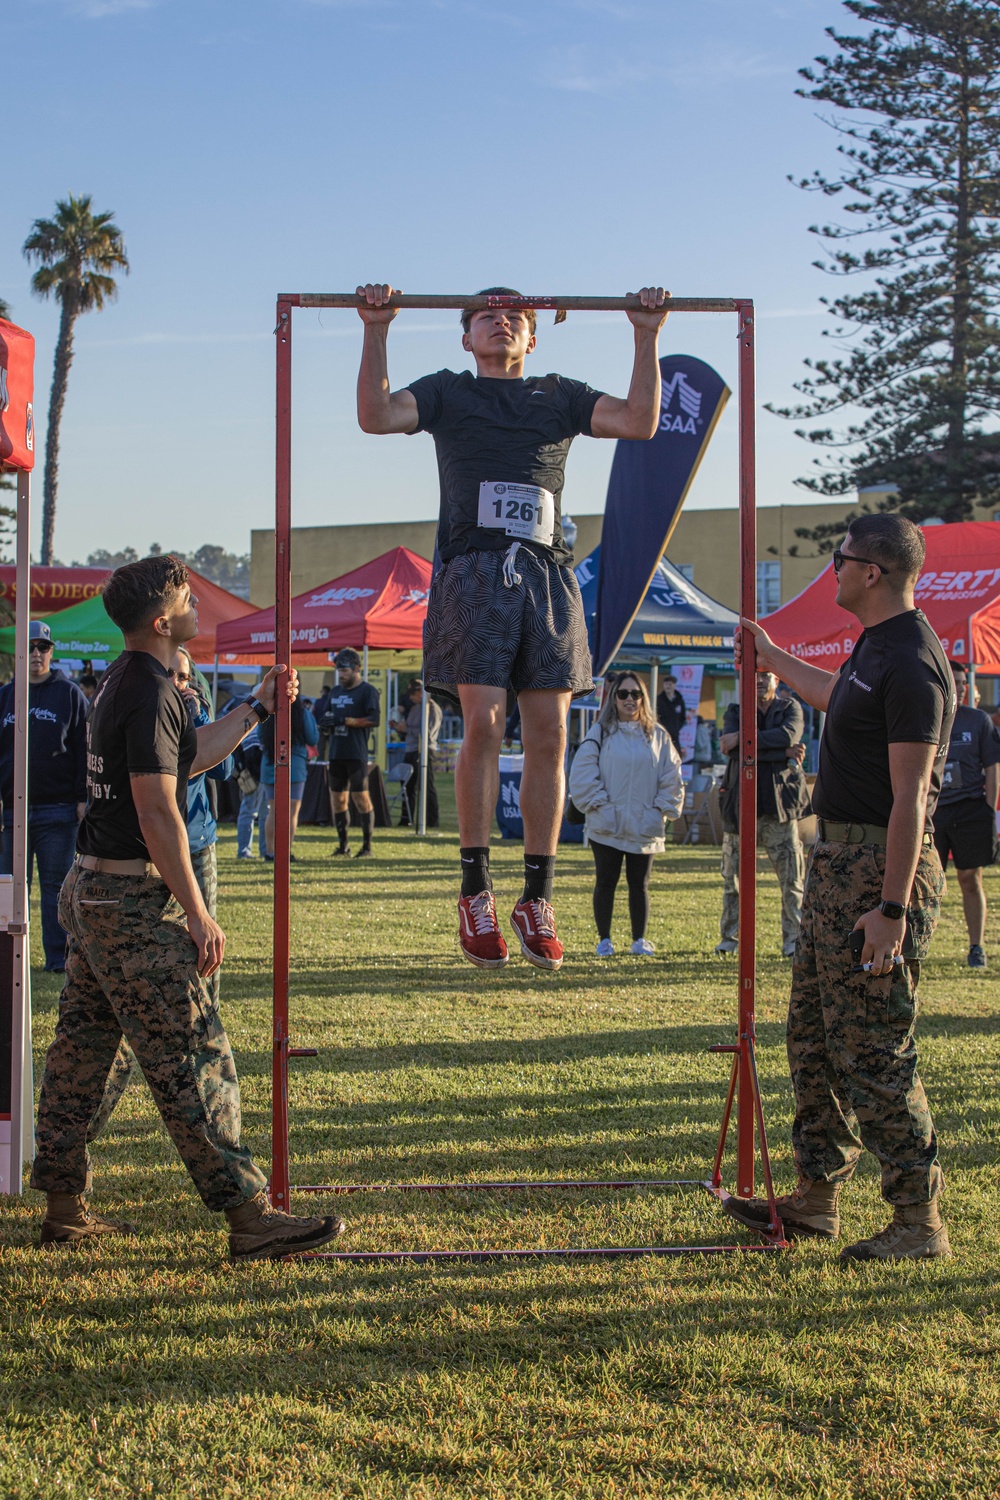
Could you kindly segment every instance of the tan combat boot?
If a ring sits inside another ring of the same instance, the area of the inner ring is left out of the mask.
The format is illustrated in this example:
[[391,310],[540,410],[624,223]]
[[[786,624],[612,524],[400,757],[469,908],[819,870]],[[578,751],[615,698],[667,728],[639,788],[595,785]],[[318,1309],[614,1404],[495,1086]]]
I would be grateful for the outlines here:
[[[836,1238],[841,1230],[837,1205],[841,1186],[840,1182],[801,1179],[793,1193],[777,1197],[776,1203],[787,1237],[791,1239],[806,1237]],[[770,1209],[767,1199],[754,1198],[743,1200],[731,1196],[724,1203],[724,1209],[734,1219],[752,1229],[766,1232],[770,1221]]]
[[51,1193],[47,1193],[47,1211],[41,1230],[41,1246],[60,1244],[75,1245],[93,1237],[111,1235],[135,1236],[137,1232],[134,1226],[127,1222],[107,1219],[93,1213],[88,1209],[84,1194]]
[[883,1230],[868,1238],[845,1248],[840,1255],[841,1262],[931,1258],[949,1256],[951,1251],[947,1230],[941,1218],[937,1197],[928,1203],[894,1208],[892,1221]]
[[251,1261],[265,1259],[279,1259],[318,1247],[333,1239],[345,1229],[344,1221],[337,1216],[315,1217],[297,1217],[272,1208],[266,1191],[261,1191],[235,1208],[224,1210],[230,1226],[229,1243],[230,1259],[236,1261]]

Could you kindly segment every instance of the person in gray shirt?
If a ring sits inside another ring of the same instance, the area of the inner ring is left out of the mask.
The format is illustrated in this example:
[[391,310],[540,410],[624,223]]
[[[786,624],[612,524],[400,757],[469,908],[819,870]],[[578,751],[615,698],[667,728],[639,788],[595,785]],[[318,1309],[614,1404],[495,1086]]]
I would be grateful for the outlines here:
[[[408,785],[409,804],[415,811],[419,794],[420,741],[424,687],[422,679],[412,679],[408,688],[410,705],[405,715],[392,721],[392,727],[405,736],[404,762],[412,767],[414,772]],[[436,750],[443,716],[441,707],[430,697],[428,703],[428,747],[426,827],[435,829],[439,827],[439,805],[434,776],[433,755]],[[398,826],[409,826],[410,820],[405,801]]]

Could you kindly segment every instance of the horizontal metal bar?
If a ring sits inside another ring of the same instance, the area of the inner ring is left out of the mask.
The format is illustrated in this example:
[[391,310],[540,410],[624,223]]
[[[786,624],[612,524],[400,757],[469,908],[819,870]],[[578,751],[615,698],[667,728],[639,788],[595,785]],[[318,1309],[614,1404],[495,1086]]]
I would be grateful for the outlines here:
[[629,1259],[648,1256],[667,1257],[691,1254],[712,1255],[777,1251],[785,1247],[770,1243],[738,1245],[557,1248],[426,1251],[354,1252],[308,1252],[282,1258],[287,1262],[322,1260],[358,1264],[452,1262],[492,1262],[538,1260]]
[[491,1192],[545,1190],[610,1190],[615,1191],[653,1189],[693,1186],[712,1191],[711,1182],[700,1179],[678,1179],[674,1180],[649,1180],[593,1181],[587,1180],[446,1182],[432,1183],[393,1183],[306,1185],[292,1185],[291,1192],[345,1195],[364,1193],[415,1192]]
[[[637,294],[615,297],[538,295],[526,294],[522,296],[470,294],[411,294],[395,293],[385,305],[401,310],[414,309],[490,310],[498,308],[526,308],[574,311],[628,311],[640,309],[642,305]],[[356,309],[366,301],[354,291],[349,293],[279,294],[278,301],[305,308],[343,308]],[[670,312],[733,312],[750,303],[751,299],[725,298],[667,298],[664,305]]]

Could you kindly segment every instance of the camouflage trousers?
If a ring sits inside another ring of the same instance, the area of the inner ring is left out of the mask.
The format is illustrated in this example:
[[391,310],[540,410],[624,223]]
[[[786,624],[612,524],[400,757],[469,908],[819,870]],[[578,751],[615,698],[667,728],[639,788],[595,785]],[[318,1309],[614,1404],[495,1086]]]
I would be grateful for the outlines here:
[[[786,945],[796,940],[799,931],[805,862],[796,820],[781,822],[775,815],[764,815],[757,818],[757,841],[766,851],[778,880],[781,894],[782,943]],[[723,833],[722,854],[723,904],[720,930],[723,940],[737,941],[739,908],[738,900],[739,834]]]
[[123,1033],[139,1063],[164,1122],[207,1208],[218,1211],[236,1206],[265,1187],[265,1178],[240,1140],[241,1122],[239,1084],[230,1044],[205,983],[197,973],[197,952],[176,902],[163,881],[93,872],[73,865],[60,894],[59,920],[69,934],[66,974],[55,1037],[47,1055],[36,1128],[36,1155],[30,1185],[45,1192],[85,1192],[90,1171],[87,1143]]
[[[88,1143],[96,1139],[106,1126],[113,1112],[135,1075],[138,1065],[132,1047],[123,1035],[112,1063],[101,1103],[88,1129],[87,1137]],[[217,865],[215,844],[191,855],[192,868],[210,916],[214,919],[217,913]],[[218,970],[207,979],[200,979],[200,983],[207,988],[210,1002],[216,1010],[219,1005],[219,982],[220,974]]]
[[935,848],[922,849],[910,898],[910,922],[916,957],[884,978],[853,972],[848,940],[856,920],[881,901],[885,848],[820,841],[814,848],[807,875],[801,930],[795,954],[787,1030],[787,1048],[796,1102],[793,1141],[796,1169],[803,1179],[847,1182],[853,1174],[863,1146],[880,1161],[883,1198],[896,1207],[928,1203],[943,1187],[935,1133],[925,1092],[918,1075],[914,1034],[920,961],[925,958],[940,910],[944,879]]

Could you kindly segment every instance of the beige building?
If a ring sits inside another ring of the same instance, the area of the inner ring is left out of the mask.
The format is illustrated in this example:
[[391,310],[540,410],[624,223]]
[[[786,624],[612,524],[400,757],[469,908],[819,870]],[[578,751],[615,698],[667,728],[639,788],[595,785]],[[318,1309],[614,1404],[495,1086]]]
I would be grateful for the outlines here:
[[[351,571],[396,546],[404,546],[427,559],[433,556],[436,521],[353,524],[295,528],[292,534],[292,592],[294,596]],[[804,590],[825,564],[828,557],[818,555],[815,545],[796,537],[796,529],[838,522],[858,506],[858,501],[761,507],[757,513],[758,600],[760,613],[767,613]],[[668,556],[700,589],[734,610],[738,605],[739,583],[738,512],[734,509],[691,510],[681,514],[668,547]],[[252,532],[250,597],[261,608],[274,602],[274,531]],[[599,515],[573,515],[579,530],[574,550],[578,561],[599,544],[603,517]],[[870,503],[878,497],[867,491],[863,498]],[[802,556],[789,556],[789,549],[798,547]]]

